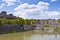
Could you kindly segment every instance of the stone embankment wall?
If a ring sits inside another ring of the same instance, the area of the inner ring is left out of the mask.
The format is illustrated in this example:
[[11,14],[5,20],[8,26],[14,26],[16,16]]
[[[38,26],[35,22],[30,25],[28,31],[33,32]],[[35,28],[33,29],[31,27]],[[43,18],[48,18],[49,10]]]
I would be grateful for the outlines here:
[[17,32],[22,32],[28,30],[33,30],[35,28],[31,26],[28,26],[21,25],[13,24],[5,24],[1,26],[0,27],[0,34],[5,33]]

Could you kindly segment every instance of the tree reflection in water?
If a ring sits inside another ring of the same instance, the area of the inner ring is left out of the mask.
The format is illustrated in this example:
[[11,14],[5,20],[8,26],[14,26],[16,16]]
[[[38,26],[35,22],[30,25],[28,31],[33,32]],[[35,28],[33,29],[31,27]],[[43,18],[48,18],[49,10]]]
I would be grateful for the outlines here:
[[24,40],[59,40],[60,39],[60,35],[54,34],[50,34],[52,35],[48,34],[50,35],[46,34],[41,34],[43,35],[39,34],[36,33],[32,31],[28,32],[30,31],[24,33]]

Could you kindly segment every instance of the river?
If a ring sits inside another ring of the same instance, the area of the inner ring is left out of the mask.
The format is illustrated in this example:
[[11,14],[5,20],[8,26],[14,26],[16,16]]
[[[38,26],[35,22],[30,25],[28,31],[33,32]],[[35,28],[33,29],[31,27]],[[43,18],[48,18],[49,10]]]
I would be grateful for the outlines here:
[[30,32],[25,32],[24,39],[25,40],[60,40],[60,35],[56,34],[40,34],[39,32],[35,32],[35,33],[32,32],[28,33]]
[[58,34],[42,34],[39,32],[31,31],[27,31],[25,32],[14,33],[4,34],[0,35],[0,40],[60,40],[60,35]]

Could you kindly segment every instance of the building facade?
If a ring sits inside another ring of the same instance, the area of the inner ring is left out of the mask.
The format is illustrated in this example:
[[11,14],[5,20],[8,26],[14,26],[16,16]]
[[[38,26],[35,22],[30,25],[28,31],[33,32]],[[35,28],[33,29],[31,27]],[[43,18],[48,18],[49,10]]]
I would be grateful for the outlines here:
[[11,19],[16,19],[18,17],[14,16],[12,15],[14,14],[7,14],[7,12],[6,11],[2,11],[0,14],[0,18],[4,18]]

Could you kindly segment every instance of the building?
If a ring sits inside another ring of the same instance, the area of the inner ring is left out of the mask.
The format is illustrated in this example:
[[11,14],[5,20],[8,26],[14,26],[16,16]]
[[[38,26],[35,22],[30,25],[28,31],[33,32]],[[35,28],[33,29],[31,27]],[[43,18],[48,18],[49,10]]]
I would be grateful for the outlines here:
[[53,19],[48,19],[48,25],[51,26],[57,26],[58,22],[57,20]]
[[16,19],[18,17],[14,16],[12,15],[14,14],[10,14],[8,15],[6,11],[2,11],[0,14],[0,18],[4,18],[11,19]]
[[7,16],[7,12],[3,11],[0,13],[0,18],[6,18]]

